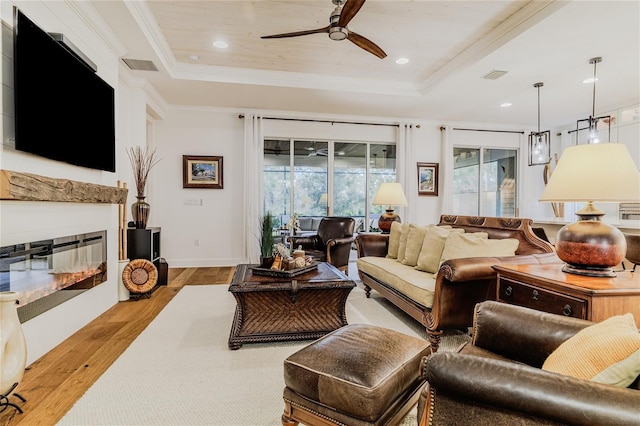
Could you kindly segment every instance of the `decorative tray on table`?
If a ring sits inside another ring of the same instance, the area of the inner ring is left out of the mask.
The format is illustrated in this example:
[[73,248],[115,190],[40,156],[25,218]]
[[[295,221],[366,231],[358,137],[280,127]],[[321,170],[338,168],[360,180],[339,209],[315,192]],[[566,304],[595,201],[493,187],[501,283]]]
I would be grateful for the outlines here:
[[258,275],[277,277],[281,277],[288,278],[303,274],[312,270],[317,269],[319,262],[313,261],[311,264],[303,267],[290,270],[276,270],[268,268],[255,267],[251,267],[253,274]]

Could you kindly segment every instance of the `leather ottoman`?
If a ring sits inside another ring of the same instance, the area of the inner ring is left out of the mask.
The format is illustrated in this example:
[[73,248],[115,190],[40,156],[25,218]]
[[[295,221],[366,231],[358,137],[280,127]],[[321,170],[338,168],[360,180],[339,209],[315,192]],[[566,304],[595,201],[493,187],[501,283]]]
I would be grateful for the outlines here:
[[285,387],[283,396],[285,408],[281,424],[289,426],[301,423],[308,425],[325,425],[342,424],[352,426],[398,424],[417,402],[425,382],[420,376],[420,364],[422,357],[431,353],[429,343],[425,340],[381,327],[361,324],[354,324],[345,326],[315,341],[284,360]]

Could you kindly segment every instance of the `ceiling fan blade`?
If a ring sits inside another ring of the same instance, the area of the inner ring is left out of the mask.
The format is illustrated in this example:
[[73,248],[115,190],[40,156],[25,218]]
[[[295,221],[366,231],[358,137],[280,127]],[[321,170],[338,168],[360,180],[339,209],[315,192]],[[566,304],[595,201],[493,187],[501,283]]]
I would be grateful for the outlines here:
[[348,40],[365,50],[369,52],[382,59],[387,56],[385,52],[378,46],[374,43],[368,39],[356,33],[349,31]]
[[302,36],[311,34],[322,33],[328,33],[331,26],[325,26],[327,27],[317,29],[294,32],[279,34],[265,36],[261,36],[261,39],[284,38]]
[[364,4],[366,0],[347,0],[342,9],[338,23],[338,26],[342,27],[346,27],[351,20],[358,12]]

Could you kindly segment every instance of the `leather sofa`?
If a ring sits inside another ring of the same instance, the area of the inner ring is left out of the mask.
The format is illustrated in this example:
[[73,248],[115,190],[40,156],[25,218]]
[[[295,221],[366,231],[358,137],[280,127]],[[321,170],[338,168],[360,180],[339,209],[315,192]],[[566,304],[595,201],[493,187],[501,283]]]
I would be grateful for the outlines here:
[[418,421],[420,425],[486,424],[495,425],[640,425],[640,378],[625,388],[579,379],[540,369],[548,356],[563,342],[593,322],[536,311],[528,308],[491,301],[486,301],[476,306],[472,340],[454,352],[439,352],[422,359],[421,373],[428,382],[420,397],[418,407]]
[[496,300],[496,274],[491,265],[506,263],[562,263],[555,254],[553,246],[535,235],[532,230],[532,220],[524,218],[506,218],[442,215],[438,225],[464,229],[466,233],[486,232],[489,239],[513,238],[519,241],[515,256],[450,259],[443,262],[436,274],[416,271],[413,267],[399,264],[392,259],[374,259],[370,258],[385,258],[388,252],[389,234],[361,233],[356,238],[358,272],[368,297],[373,289],[425,326],[432,350],[437,351],[442,331],[446,329],[466,329],[472,325],[474,305],[483,300]]

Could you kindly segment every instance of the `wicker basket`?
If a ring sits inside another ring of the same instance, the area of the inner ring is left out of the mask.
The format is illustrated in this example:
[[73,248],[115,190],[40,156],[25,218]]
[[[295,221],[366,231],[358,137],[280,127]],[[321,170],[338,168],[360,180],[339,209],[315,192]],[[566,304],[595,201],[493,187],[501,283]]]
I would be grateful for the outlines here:
[[158,272],[156,267],[151,261],[144,259],[134,259],[125,266],[122,274],[123,284],[131,293],[138,294],[149,292],[156,284],[158,279]]

